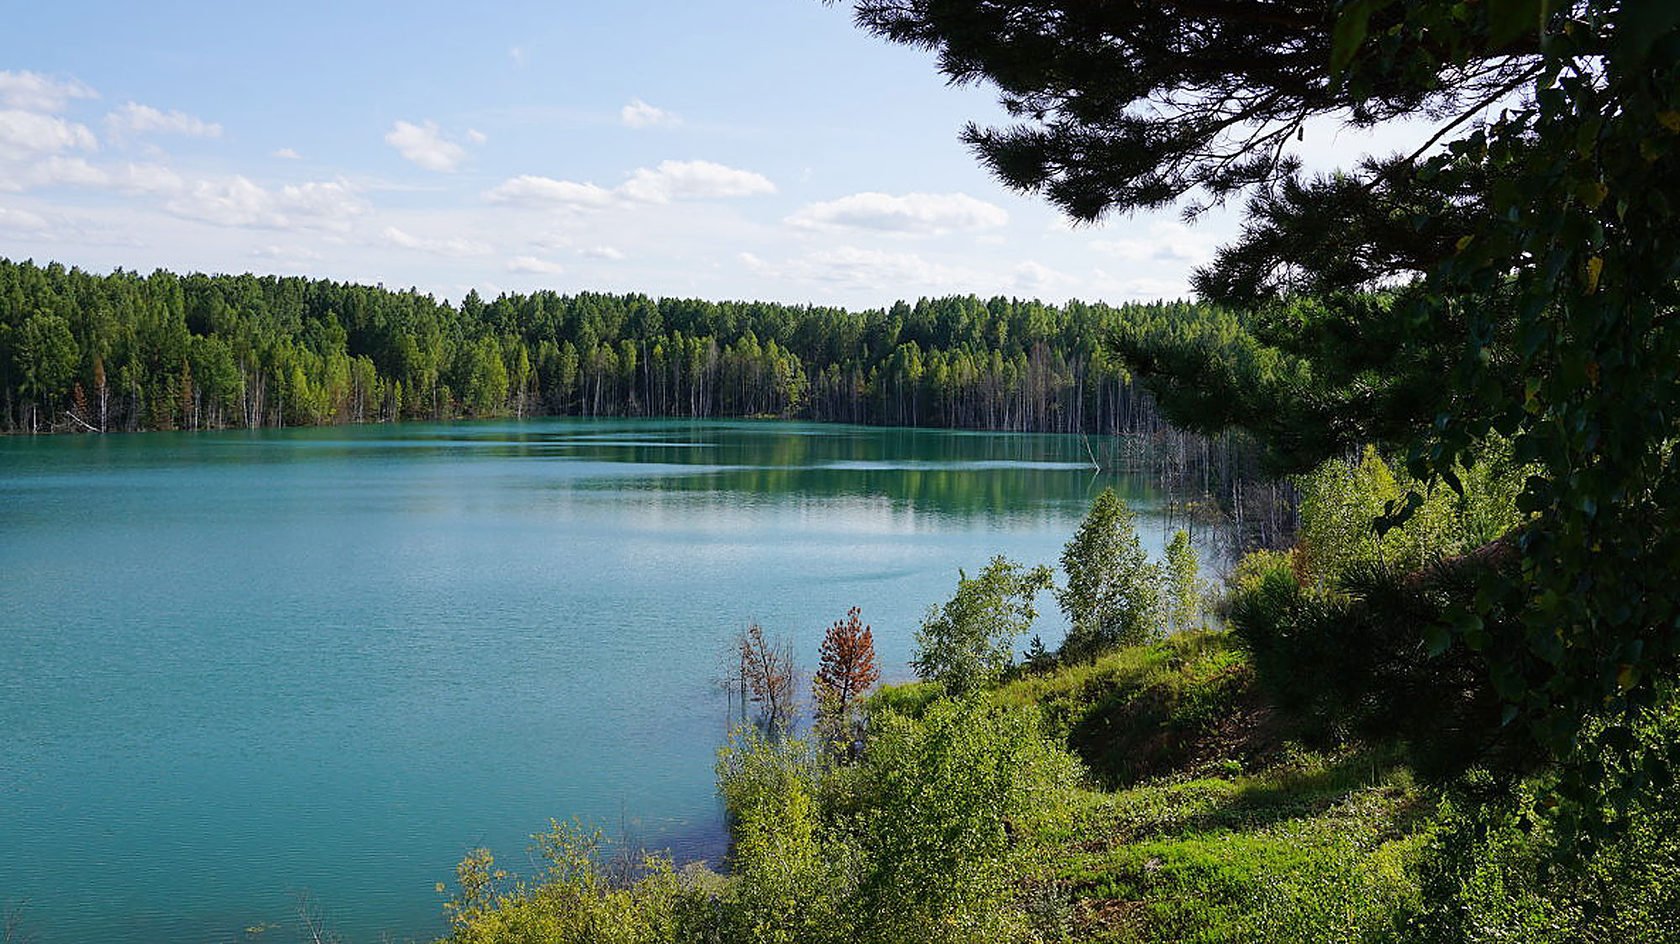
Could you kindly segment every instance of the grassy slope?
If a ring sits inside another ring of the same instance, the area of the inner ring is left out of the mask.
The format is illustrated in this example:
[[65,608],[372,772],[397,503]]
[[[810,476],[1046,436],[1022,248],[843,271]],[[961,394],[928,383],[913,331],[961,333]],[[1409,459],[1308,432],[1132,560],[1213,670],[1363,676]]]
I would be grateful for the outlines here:
[[1312,753],[1293,744],[1286,723],[1257,696],[1245,658],[1223,634],[1197,633],[1112,653],[1096,662],[1014,680],[994,693],[1000,701],[1036,704],[1092,770],[1094,786],[1077,794],[1053,821],[1035,825],[1025,860],[1026,881],[1050,931],[1083,941],[1156,941],[1377,940],[1394,936],[1396,920],[1415,909],[1419,897],[1413,865],[1427,837],[1436,799],[1413,779],[1398,749],[1353,745]]

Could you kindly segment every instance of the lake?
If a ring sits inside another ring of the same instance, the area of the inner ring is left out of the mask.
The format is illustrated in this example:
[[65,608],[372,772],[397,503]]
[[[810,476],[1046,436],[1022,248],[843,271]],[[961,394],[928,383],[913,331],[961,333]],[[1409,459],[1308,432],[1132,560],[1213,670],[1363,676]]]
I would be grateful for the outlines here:
[[[861,605],[888,678],[904,678],[918,619],[996,553],[1052,565],[1094,495],[1111,484],[1138,509],[1146,546],[1158,556],[1167,537],[1166,496],[1143,480],[1093,472],[1080,438],[777,423],[557,420],[0,439],[0,907],[23,903],[23,929],[40,943],[295,941],[299,895],[349,942],[431,937],[446,930],[435,888],[467,850],[487,844],[506,868],[529,873],[528,834],[575,816],[631,843],[716,861],[724,841],[711,767],[729,720],[722,678],[732,637],[751,620],[790,638],[809,669],[825,626]],[[1052,646],[1063,632],[1048,594],[1040,627]]]

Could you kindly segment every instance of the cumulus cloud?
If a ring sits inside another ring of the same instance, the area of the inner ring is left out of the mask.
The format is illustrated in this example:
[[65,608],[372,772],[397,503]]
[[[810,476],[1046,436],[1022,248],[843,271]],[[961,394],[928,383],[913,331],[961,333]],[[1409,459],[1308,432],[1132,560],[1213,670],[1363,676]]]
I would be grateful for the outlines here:
[[490,203],[530,207],[565,207],[579,209],[601,207],[613,202],[612,192],[594,184],[560,180],[536,175],[522,175],[507,180],[483,194]]
[[39,215],[29,211],[0,207],[0,231],[31,233],[45,232],[49,227],[47,220]]
[[591,183],[583,183],[535,175],[523,175],[509,179],[484,193],[484,198],[492,203],[533,208],[556,207],[572,209],[593,209],[605,207],[618,201],[662,204],[685,199],[718,199],[749,196],[775,192],[775,185],[763,175],[707,161],[664,161],[656,168],[638,168],[623,184],[610,190]]
[[82,158],[56,155],[10,167],[0,166],[0,191],[14,192],[32,189],[59,186],[88,187],[97,188],[111,186],[112,175]]
[[73,79],[57,79],[28,71],[0,71],[0,103],[10,108],[40,112],[59,112],[72,100],[96,98],[97,94],[83,83]]
[[964,274],[913,253],[902,253],[848,246],[842,246],[810,253],[790,263],[786,271],[795,278],[873,288],[889,287],[915,295],[915,289],[957,285],[965,280]]
[[487,135],[481,131],[476,129],[468,129],[466,136],[469,141],[476,145],[482,145],[486,143],[488,139]]
[[178,110],[163,111],[153,107],[130,101],[107,115],[106,122],[112,133],[118,136],[158,133],[210,138],[219,137],[222,132],[222,126],[216,123],[208,122]]
[[123,190],[142,193],[170,193],[177,192],[185,186],[181,177],[168,167],[153,163],[138,164],[130,162],[111,175],[113,184]]
[[226,226],[283,229],[321,229],[343,231],[349,228],[351,220],[367,211],[368,206],[354,186],[343,180],[312,182],[273,189],[266,188],[240,175],[224,179],[199,181],[166,204],[169,211],[185,218]]
[[97,138],[86,126],[57,117],[16,109],[0,110],[0,160],[20,161],[50,154],[57,154],[71,150],[93,150],[97,148]]
[[650,104],[639,98],[634,98],[620,110],[621,120],[624,125],[634,128],[644,128],[662,126],[673,126],[680,123],[680,117],[674,113]]
[[393,226],[387,226],[381,234],[388,243],[404,248],[442,256],[457,257],[465,257],[485,255],[493,251],[491,246],[483,242],[456,237],[440,239],[416,236]]
[[297,151],[288,147],[284,147],[272,152],[272,156],[282,159],[291,160],[300,160],[303,156]]
[[1184,224],[1172,221],[1158,221],[1151,224],[1144,238],[1129,238],[1109,240],[1093,240],[1090,245],[1092,249],[1127,262],[1169,264],[1184,266],[1201,264],[1211,259],[1215,242],[1212,236],[1195,233]]
[[460,145],[446,139],[435,122],[428,120],[418,125],[406,121],[398,120],[384,137],[385,141],[409,161],[425,169],[438,172],[454,172],[466,158],[466,150]]
[[564,272],[564,267],[558,263],[527,255],[513,257],[507,262],[506,267],[509,272],[533,274],[558,275]]
[[294,263],[302,261],[318,261],[324,257],[318,252],[306,247],[271,245],[251,249],[250,255],[254,258],[273,260],[277,260]]
[[1044,293],[1051,284],[1061,280],[1061,274],[1038,262],[1030,260],[1019,264],[1014,270],[1012,284],[1016,290],[1026,294]]
[[774,193],[777,187],[761,174],[708,161],[667,161],[660,162],[657,168],[640,168],[618,189],[628,198],[645,202],[662,203],[680,199],[713,199],[742,197]]
[[1098,267],[1093,273],[1093,281],[1097,288],[1106,295],[1124,300],[1154,300],[1186,297],[1188,293],[1185,280],[1174,280],[1151,277],[1129,277],[1114,275]]
[[623,252],[612,246],[600,245],[579,250],[580,254],[588,258],[609,261],[621,261],[626,257]]
[[918,234],[937,234],[960,230],[981,230],[1004,226],[1009,220],[1007,210],[962,193],[937,194],[913,193],[898,196],[877,192],[863,192],[825,202],[810,204],[788,218],[787,222],[798,227],[812,229],[855,229]]

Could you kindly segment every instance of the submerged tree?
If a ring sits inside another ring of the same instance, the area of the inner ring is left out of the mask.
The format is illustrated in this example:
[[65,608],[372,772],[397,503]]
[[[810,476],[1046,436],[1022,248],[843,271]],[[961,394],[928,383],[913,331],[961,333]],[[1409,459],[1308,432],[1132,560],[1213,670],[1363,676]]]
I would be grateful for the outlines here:
[[759,707],[758,721],[765,730],[773,732],[784,731],[792,722],[795,670],[791,644],[785,640],[771,641],[758,624],[752,623],[736,637],[736,648],[739,659],[738,682],[741,688],[743,713],[748,702]]
[[1135,529],[1135,514],[1107,487],[1095,499],[1090,510],[1060,558],[1068,583],[1056,594],[1071,627],[1062,647],[1063,656],[1083,660],[1115,646],[1139,642],[1159,632],[1161,624],[1160,568],[1149,561]]
[[1051,584],[1051,570],[1042,566],[1027,568],[1000,555],[973,579],[960,570],[957,592],[944,606],[930,608],[916,635],[916,651],[911,664],[921,679],[940,682],[951,694],[965,694],[990,684],[1014,663],[1014,642],[1030,628],[1037,614],[1033,598]]
[[[1667,0],[1277,0],[1146,4],[1125,0],[856,0],[857,22],[887,39],[933,49],[953,82],[994,82],[1015,125],[963,133],[982,161],[1010,186],[1042,194],[1079,221],[1188,201],[1188,213],[1248,195],[1245,229],[1194,280],[1203,299],[1249,310],[1232,331],[1121,332],[1118,345],[1177,421],[1204,429],[1243,426],[1258,434],[1278,468],[1298,472],[1369,443],[1404,456],[1414,477],[1451,488],[1493,437],[1508,439],[1516,462],[1535,466],[1518,501],[1531,520],[1480,559],[1482,587],[1429,643],[1437,652],[1455,639],[1487,654],[1493,685],[1541,743],[1578,757],[1611,756],[1612,783],[1638,784],[1631,729],[1662,698],[1680,663],[1680,468],[1672,449],[1680,434],[1680,67],[1680,5]],[[1419,148],[1326,176],[1305,175],[1290,146],[1326,121],[1364,128],[1401,116],[1434,124]],[[1390,524],[1422,504],[1417,490],[1384,514]],[[1568,775],[1584,790],[1605,771],[1584,763]]]
[[862,698],[881,676],[876,663],[871,627],[862,623],[860,609],[852,606],[845,620],[833,623],[826,632],[820,648],[819,667],[813,679],[813,696],[820,730],[828,743],[844,745],[852,742],[856,718]]

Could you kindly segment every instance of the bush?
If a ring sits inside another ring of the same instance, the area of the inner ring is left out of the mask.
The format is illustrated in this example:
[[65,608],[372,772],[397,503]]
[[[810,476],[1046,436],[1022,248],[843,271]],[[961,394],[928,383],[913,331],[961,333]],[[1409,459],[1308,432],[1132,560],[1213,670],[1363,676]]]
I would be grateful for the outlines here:
[[1036,711],[998,706],[973,698],[935,702],[918,723],[898,715],[884,715],[870,742],[863,776],[868,806],[859,823],[866,864],[857,895],[866,940],[886,942],[959,941],[988,942],[1016,939],[1024,933],[1024,913],[1011,902],[1010,874],[1005,861],[1025,824],[1048,811],[1079,778],[1078,763],[1044,737]]
[[717,781],[732,823],[730,910],[728,916],[732,939],[747,942],[821,942],[842,940],[846,937],[841,908],[851,884],[851,857],[846,839],[821,821],[817,800],[818,767],[810,747],[800,740],[772,740],[749,728],[734,736],[720,755]]
[[[1673,784],[1651,783],[1632,796],[1611,835],[1596,842],[1558,814],[1551,776],[1533,777],[1510,790],[1500,775],[1479,769],[1466,776],[1443,804],[1424,874],[1428,912],[1419,929],[1420,939],[1461,942],[1523,941],[1544,944],[1585,941],[1641,944],[1673,941],[1680,924],[1680,810]],[[1637,727],[1637,750],[1655,761],[1655,769],[1671,769],[1680,756],[1680,706],[1671,693],[1664,709],[1646,714]]]

